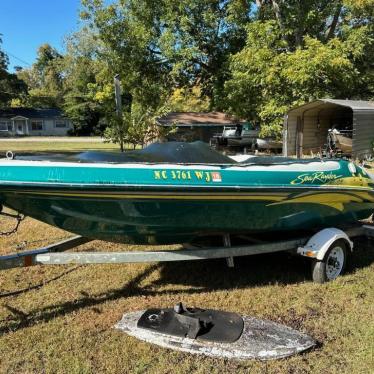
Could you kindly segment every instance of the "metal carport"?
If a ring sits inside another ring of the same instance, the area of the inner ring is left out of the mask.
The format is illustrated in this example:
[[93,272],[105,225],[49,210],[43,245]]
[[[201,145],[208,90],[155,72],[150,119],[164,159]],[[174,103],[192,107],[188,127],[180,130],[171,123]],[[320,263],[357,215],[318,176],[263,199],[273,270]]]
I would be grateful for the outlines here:
[[327,99],[320,99],[312,101],[301,106],[290,109],[285,117],[285,121],[283,137],[283,147],[285,156],[293,156],[302,157],[303,155],[321,152],[326,142],[328,130],[337,123],[352,126],[353,133],[352,138],[352,158],[364,159],[373,155],[372,143],[374,140],[374,101],[368,101],[347,100]]

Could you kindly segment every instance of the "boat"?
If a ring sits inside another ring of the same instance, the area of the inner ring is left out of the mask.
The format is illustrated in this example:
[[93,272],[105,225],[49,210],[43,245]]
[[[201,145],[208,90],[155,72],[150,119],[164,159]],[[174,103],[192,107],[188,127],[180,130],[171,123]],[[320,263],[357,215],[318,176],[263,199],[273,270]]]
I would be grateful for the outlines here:
[[155,143],[142,150],[120,153],[94,152],[48,155],[12,155],[0,160],[0,204],[48,224],[89,238],[123,243],[156,244],[189,243],[201,237],[227,235],[266,235],[270,232],[288,232],[307,229],[312,231],[331,226],[337,227],[367,218],[372,214],[374,206],[374,182],[363,168],[344,159],[294,159],[279,157],[252,157],[241,162],[237,162],[213,150],[203,142],[187,143],[172,142],[162,144]]
[[237,147],[242,147],[247,146],[251,147],[256,138],[258,137],[260,130],[249,123],[245,123],[247,124],[241,125],[242,124],[228,126],[224,126],[222,134],[218,134],[213,137],[218,145]]
[[352,154],[352,138],[350,138],[341,134],[336,134],[337,147],[339,147],[345,155],[346,154]]
[[268,138],[258,138],[254,139],[252,148],[253,148],[257,150],[270,150],[281,151],[283,146],[282,142],[270,137],[266,137]]
[[252,146],[254,141],[259,134],[260,131],[257,127],[257,129],[252,125],[248,123],[247,124],[241,125],[240,125],[235,133],[236,134],[230,135],[232,136],[227,136],[227,142],[228,146]]
[[352,130],[342,129],[333,128],[328,130],[327,143],[326,147],[327,149],[327,153],[331,156],[343,155],[350,156],[352,153],[352,138],[353,132]]
[[235,126],[225,126],[221,134],[214,135],[210,142],[212,146],[213,145],[233,147],[245,147],[249,148],[253,150],[275,150],[277,151],[282,150],[282,142],[277,140],[273,137],[259,137],[260,129],[256,127],[249,123],[247,123],[243,125],[239,124]]

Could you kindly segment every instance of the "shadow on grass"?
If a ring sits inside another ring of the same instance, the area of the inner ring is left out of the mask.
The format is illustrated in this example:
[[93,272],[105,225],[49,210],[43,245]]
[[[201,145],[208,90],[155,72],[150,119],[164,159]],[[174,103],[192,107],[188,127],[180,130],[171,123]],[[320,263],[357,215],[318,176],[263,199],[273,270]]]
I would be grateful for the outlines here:
[[[93,307],[122,298],[138,296],[154,296],[166,294],[170,295],[203,293],[220,290],[226,290],[275,284],[290,284],[310,280],[310,265],[309,261],[300,257],[291,257],[283,252],[263,255],[235,258],[235,268],[228,268],[223,260],[210,260],[203,261],[166,263],[151,265],[121,288],[92,296],[82,293],[82,298],[34,310],[28,314],[9,305],[3,305],[15,316],[1,321],[0,334],[11,332],[34,325],[41,322],[47,322],[54,318],[66,315],[88,307]],[[347,272],[352,272],[357,269],[366,267],[374,262],[374,251],[369,250],[373,243],[365,241],[358,243],[356,251],[351,255],[351,264]],[[138,285],[156,270],[160,271],[160,278],[144,288]],[[166,285],[188,285],[190,289],[174,289],[160,290],[154,289]]]
[[354,272],[358,269],[364,268],[370,266],[374,261],[374,239],[362,237],[359,237],[354,240],[354,250],[349,256],[347,267],[345,271],[346,274],[350,274]]
[[[215,260],[191,262],[187,264],[182,262],[176,263],[164,263],[160,264],[160,279],[153,283],[153,285],[179,284],[189,286],[194,286],[204,290],[203,292],[225,289],[250,287],[277,284],[281,285],[299,283],[305,281],[311,281],[311,260],[300,256],[293,256],[287,253],[279,252],[254,256],[248,256],[234,259],[235,264],[235,268],[228,268],[224,259]],[[355,270],[369,266],[374,262],[374,240],[370,240],[365,238],[358,238],[354,244],[354,252],[350,254],[346,271],[347,274],[353,273]]]
[[197,287],[204,292],[226,289],[228,290],[233,289],[267,285],[274,284],[289,284],[301,282],[307,280],[308,263],[302,257],[293,257],[286,253],[274,253],[267,254],[234,258],[234,268],[227,267],[226,260],[222,259],[214,260],[198,261],[185,264],[181,262],[177,263],[166,263],[160,264],[160,279],[152,284],[157,285],[176,284]]
[[123,297],[130,297],[143,294],[142,289],[138,287],[138,284],[148,277],[153,272],[158,269],[158,265],[151,265],[145,270],[129,282],[122,288],[110,291],[93,296],[89,296],[85,293],[82,293],[82,299],[74,300],[52,306],[36,309],[28,314],[14,307],[4,304],[3,307],[10,311],[16,318],[1,320],[0,324],[6,324],[3,326],[0,325],[0,334],[12,332],[26,327],[30,327],[41,322],[47,322],[57,317],[66,315],[87,307],[93,307],[107,302],[116,300]]
[[67,270],[54,277],[32,286],[18,290],[0,293],[0,299],[3,298],[12,296],[16,296],[20,294],[30,292],[30,291],[39,289],[42,287],[67,275],[81,267],[81,265]]

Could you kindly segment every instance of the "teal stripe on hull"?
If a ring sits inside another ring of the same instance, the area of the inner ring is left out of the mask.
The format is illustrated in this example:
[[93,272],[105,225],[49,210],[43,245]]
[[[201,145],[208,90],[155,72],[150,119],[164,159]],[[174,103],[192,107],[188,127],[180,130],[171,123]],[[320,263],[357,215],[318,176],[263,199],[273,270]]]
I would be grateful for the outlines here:
[[[340,183],[345,178],[361,178],[368,179],[366,172],[359,167],[354,175],[349,169],[347,162],[341,162],[329,161],[334,166],[325,171],[319,171],[317,167],[324,164],[316,162],[310,164],[316,164],[316,168],[308,171],[297,170],[293,167],[285,167],[281,170],[274,170],[269,166],[260,168],[239,166],[203,167],[198,165],[192,166],[182,166],[178,169],[178,165],[146,165],[128,168],[114,165],[104,166],[86,166],[80,163],[73,166],[67,166],[63,163],[36,165],[30,161],[27,166],[22,166],[25,162],[16,167],[11,162],[0,164],[0,184],[9,185],[24,183],[38,185],[88,186],[92,185],[103,186],[127,186],[131,185],[142,186],[162,186],[199,187],[219,188],[226,187],[255,187],[264,188],[268,187],[309,186],[322,186],[326,184],[333,185],[335,181]],[[359,188],[358,181],[351,180],[353,187]]]

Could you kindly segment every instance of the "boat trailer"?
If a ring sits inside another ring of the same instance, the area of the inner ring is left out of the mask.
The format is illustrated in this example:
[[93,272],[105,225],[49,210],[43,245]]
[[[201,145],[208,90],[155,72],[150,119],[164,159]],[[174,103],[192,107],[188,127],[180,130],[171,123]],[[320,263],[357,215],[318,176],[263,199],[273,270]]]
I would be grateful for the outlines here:
[[[224,311],[196,308],[187,308],[181,302],[173,308],[153,308],[146,310],[127,312],[115,326],[115,328],[141,340],[161,347],[190,353],[222,358],[243,360],[252,359],[266,360],[283,358],[312,349],[317,343],[313,338],[306,334],[271,321]],[[157,251],[99,252],[64,252],[68,250],[91,241],[86,237],[77,236],[40,248],[0,257],[0,270],[37,265],[82,264],[109,264],[182,261],[225,258],[229,267],[234,267],[234,257],[286,251],[312,259],[312,275],[315,282],[322,283],[335,279],[344,269],[348,253],[353,250],[352,238],[358,236],[374,237],[374,225],[361,225],[343,230],[335,228],[326,228],[309,237],[298,238],[268,242],[261,242],[254,240],[248,245],[232,245],[230,235],[223,235],[223,247],[199,247]]]
[[261,242],[257,240],[252,244],[232,246],[230,235],[223,235],[223,247],[196,247],[173,250],[151,251],[105,252],[64,252],[93,240],[81,236],[77,236],[33,250],[0,256],[0,270],[37,265],[90,264],[111,264],[134,263],[162,262],[185,261],[214,259],[225,258],[229,267],[234,267],[234,257],[245,256],[285,251],[310,258],[314,261],[312,266],[313,280],[319,284],[334,279],[341,274],[344,269],[348,253],[353,250],[353,242],[349,239],[360,236],[374,237],[374,225],[360,225],[343,230],[335,228],[327,228],[318,232],[311,237],[304,237],[286,240],[267,242]]

